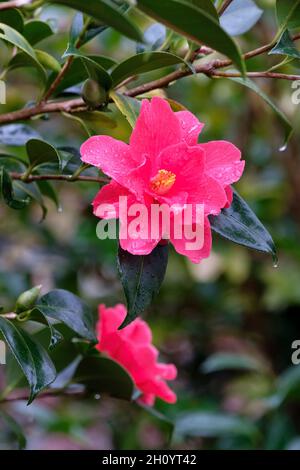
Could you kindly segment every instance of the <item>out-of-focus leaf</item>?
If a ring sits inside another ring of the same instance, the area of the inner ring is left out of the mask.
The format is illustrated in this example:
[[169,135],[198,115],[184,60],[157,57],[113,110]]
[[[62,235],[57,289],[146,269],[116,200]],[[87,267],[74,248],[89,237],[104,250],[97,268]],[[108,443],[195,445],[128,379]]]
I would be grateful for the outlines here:
[[226,370],[236,370],[257,371],[261,371],[263,368],[261,362],[254,358],[248,355],[235,354],[231,353],[216,353],[207,358],[201,365],[201,371],[204,373],[209,373]]
[[115,92],[110,92],[110,96],[121,113],[125,116],[132,128],[134,128],[137,119],[139,115],[141,106],[141,102],[134,98],[128,97],[122,94]]
[[124,368],[111,359],[98,356],[85,357],[77,368],[73,381],[79,383],[84,384],[89,392],[95,394],[99,394],[103,393],[108,394],[116,398],[120,398],[126,400],[131,401],[134,390],[134,385],[132,379]]
[[239,48],[228,34],[220,27],[219,23],[206,12],[198,7],[179,0],[147,0],[137,0],[137,6],[147,14],[195,42],[206,45],[215,49],[232,59],[232,60],[244,75],[245,69],[245,65],[242,57]]
[[8,320],[0,317],[0,329],[15,358],[20,366],[30,386],[30,395],[28,403],[29,405],[38,394],[55,380],[56,374],[55,368],[49,356],[42,346],[32,337],[27,333],[16,326],[15,324]]
[[288,28],[290,29],[294,29],[300,26],[300,0],[276,0],[276,6],[277,18],[280,29],[284,29]]
[[55,57],[54,57],[46,52],[41,50],[35,49],[35,53],[40,64],[46,69],[59,73],[61,69],[61,65],[60,64]]
[[147,28],[144,33],[144,37],[145,43],[139,43],[137,46],[137,52],[139,53],[147,51],[147,50],[154,51],[161,47],[166,39],[167,35],[167,30],[165,26],[159,23],[154,23]]
[[[10,431],[15,437],[18,443],[18,447],[20,451],[26,447],[26,438],[23,432],[23,429],[15,419],[4,411],[5,410],[0,410],[0,424],[2,420],[2,422]],[[3,427],[1,426],[0,426],[1,429]]]
[[6,24],[20,33],[24,32],[23,31],[24,24],[23,17],[19,10],[15,9],[6,9],[8,10],[0,11],[0,23],[2,23]]
[[69,46],[76,48],[76,43],[78,39],[82,32],[84,25],[84,19],[83,14],[79,12],[80,13],[76,13],[73,19],[70,31],[69,38]]
[[259,8],[253,0],[234,0],[226,9],[222,16],[220,18],[220,23],[223,28],[229,35],[234,36],[243,34],[252,28],[257,22],[263,14],[263,10]]
[[15,196],[11,178],[10,177],[9,173],[6,171],[4,167],[0,167],[0,188],[3,199],[6,204],[10,207],[14,209],[18,210],[22,209],[28,204],[29,200],[28,198],[22,199],[17,199]]
[[111,73],[113,83],[113,87],[117,85],[127,78],[133,75],[137,75],[158,69],[174,65],[181,63],[185,64],[185,60],[173,54],[166,52],[157,52],[144,52],[131,57],[122,62],[114,67]]
[[127,315],[124,321],[119,328],[123,328],[132,322],[136,317],[144,312],[147,307],[152,303],[153,299],[158,293],[164,278],[168,261],[168,245],[158,245],[149,255],[135,256],[119,247],[118,260],[118,267],[120,276],[127,302]]
[[26,148],[29,159],[32,165],[36,166],[42,163],[54,162],[61,164],[59,152],[50,144],[42,140],[36,139],[30,139],[26,144]]
[[183,413],[177,417],[175,424],[175,429],[174,434],[176,439],[181,439],[186,436],[191,437],[202,437],[206,438],[228,436],[243,436],[252,439],[257,435],[257,428],[248,420],[232,415],[214,412],[199,412],[195,411],[193,412]]
[[278,377],[276,389],[276,396],[272,397],[277,405],[289,399],[298,398],[300,397],[300,366],[293,365],[286,370]]
[[58,289],[50,292],[40,298],[36,305],[36,308],[48,317],[55,319],[67,325],[70,329],[74,331],[82,337],[91,341],[96,341],[93,317],[91,312],[87,305],[78,297],[70,292]]
[[43,21],[37,20],[31,20],[27,22],[26,22],[24,26],[23,35],[32,46],[33,46],[54,34],[49,24]]
[[68,6],[84,13],[110,26],[131,39],[138,41],[142,41],[142,35],[138,28],[133,24],[131,20],[124,15],[117,7],[116,5],[109,0],[96,0],[83,2],[82,0],[52,0],[47,3],[53,4],[54,3]]
[[234,190],[233,201],[230,207],[222,210],[220,215],[209,217],[212,229],[225,238],[238,244],[263,252],[271,254],[274,260],[276,260],[276,251],[274,243],[270,234],[262,224],[254,213],[246,203]]
[[98,111],[84,111],[73,114],[77,117],[92,124],[97,124],[105,128],[111,129],[115,128],[117,124],[115,120],[113,119],[106,113]]
[[35,130],[28,125],[22,124],[9,124],[0,126],[0,143],[5,145],[14,146],[24,146],[29,139],[40,138],[40,134]]
[[274,47],[269,53],[270,55],[275,54],[284,55],[298,59],[300,58],[300,53],[297,49],[290,35],[288,30],[285,30],[281,36],[278,42]]
[[288,119],[285,115],[261,89],[257,86],[255,82],[246,77],[245,79],[239,78],[231,78],[231,80],[244,86],[250,89],[260,96],[272,109],[275,113],[282,125],[284,130],[284,142],[282,146],[281,146],[279,150],[284,151],[287,147],[288,143],[293,131],[292,125]]

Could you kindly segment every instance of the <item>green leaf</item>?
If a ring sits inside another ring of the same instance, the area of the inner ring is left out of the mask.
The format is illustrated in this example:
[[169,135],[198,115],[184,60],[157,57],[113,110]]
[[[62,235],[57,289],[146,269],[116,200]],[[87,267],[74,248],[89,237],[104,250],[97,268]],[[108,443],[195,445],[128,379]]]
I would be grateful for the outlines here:
[[73,56],[77,57],[81,59],[86,69],[87,75],[92,79],[96,80],[100,84],[107,90],[112,86],[112,80],[110,76],[103,66],[90,57],[82,53],[78,50],[71,47],[69,47],[65,53],[63,57]]
[[14,70],[18,68],[29,68],[27,67],[35,68],[39,74],[41,81],[41,85],[45,83],[47,79],[47,75],[45,69],[43,68],[41,63],[36,61],[30,56],[22,52],[18,53],[12,57],[8,64],[8,71]]
[[246,203],[236,191],[234,191],[232,205],[227,209],[223,209],[220,215],[216,216],[209,216],[212,229],[217,233],[223,237],[238,244],[266,253],[271,254],[276,261],[276,251],[274,243],[269,233]]
[[93,342],[96,341],[93,317],[89,308],[80,298],[68,291],[58,289],[60,290],[53,290],[40,298],[36,305],[37,309],[46,316],[59,321],[67,325],[72,330],[82,337]]
[[12,322],[1,317],[0,318],[0,329],[15,358],[20,366],[30,386],[30,395],[28,403],[29,405],[38,394],[55,380],[56,374],[55,368],[50,358],[44,348],[24,331],[19,328]]
[[293,132],[293,129],[291,123],[285,115],[273,102],[256,84],[256,83],[246,77],[244,79],[236,77],[238,78],[229,78],[233,81],[250,89],[260,96],[272,109],[281,123],[284,129],[284,142],[282,146],[281,146],[279,150],[282,151],[286,150],[288,143]]
[[285,28],[294,29],[300,27],[300,0],[276,0],[276,10],[278,23],[281,31],[287,29]]
[[284,55],[298,59],[300,58],[300,53],[295,46],[295,45],[290,35],[288,30],[285,30],[281,36],[279,40],[272,50],[269,53],[270,55],[275,54]]
[[261,362],[254,358],[248,355],[244,355],[231,353],[216,353],[207,358],[201,365],[201,371],[206,374],[209,373],[227,370],[235,370],[258,371],[262,371],[263,369]]
[[16,190],[16,195],[22,198],[26,198],[26,194],[27,195],[33,200],[37,202],[41,208],[42,212],[41,222],[42,221],[46,218],[46,216],[48,211],[46,206],[45,205],[44,200],[38,186],[35,182],[29,183],[25,183],[21,181],[15,181],[14,186]]
[[56,207],[59,212],[61,211],[61,207],[56,191],[53,186],[49,181],[45,180],[40,180],[42,181],[37,181],[37,184],[41,193],[45,196],[52,200]]
[[73,0],[58,0],[52,1],[52,0],[47,3],[54,4],[61,4],[82,12],[110,26],[131,39],[138,41],[142,41],[142,34],[134,24],[118,9],[116,5],[109,0],[95,0],[91,1]]
[[137,6],[147,14],[195,42],[206,45],[229,57],[236,65],[240,71],[244,74],[245,70],[245,65],[238,46],[232,39],[220,26],[221,25],[202,9],[178,0],[146,0],[137,0]]
[[40,323],[47,326],[50,332],[50,342],[48,347],[50,351],[51,351],[56,348],[57,345],[60,344],[63,339],[63,335],[53,326],[52,321],[49,320],[49,318],[37,309],[35,308],[31,314],[30,315],[30,321],[34,321]]
[[45,39],[53,35],[53,31],[49,25],[49,24],[43,21],[37,20],[31,20],[27,22],[26,22],[24,26],[23,35],[28,42],[29,43],[33,46]]
[[214,19],[219,22],[219,17],[216,9],[211,0],[184,0],[184,2],[189,4],[202,10],[209,15]]
[[299,365],[293,365],[284,371],[278,378],[276,386],[276,391],[275,400],[278,404],[283,402],[288,399],[292,399],[295,397],[299,397],[300,387],[300,369]]
[[137,99],[125,96],[116,92],[111,91],[110,96],[121,113],[125,116],[132,128],[134,128],[135,124],[140,112],[141,104]]
[[263,10],[257,7],[256,3],[252,0],[235,0],[228,6],[223,14],[220,18],[220,23],[222,27],[228,34],[232,36],[239,35],[243,34],[251,29],[257,22],[263,14]]
[[41,50],[35,49],[35,53],[40,64],[46,69],[59,73],[61,69],[61,65],[60,64],[55,57],[54,57],[46,52]]
[[37,139],[30,139],[26,144],[26,149],[30,162],[32,166],[36,166],[42,163],[52,162],[61,164],[60,156],[58,151],[50,144],[44,141]]
[[35,130],[29,126],[24,124],[8,124],[6,125],[0,126],[0,143],[5,145],[12,146],[24,146],[29,139],[38,138],[40,137],[39,133]]
[[134,385],[132,379],[123,367],[111,359],[98,356],[93,357],[91,356],[83,359],[79,365],[73,378],[73,382],[84,384],[89,392],[95,394],[95,393],[99,394],[103,393],[108,394],[114,397],[126,400],[131,401],[134,390]]
[[69,45],[74,48],[76,47],[76,43],[81,34],[83,30],[84,24],[84,18],[82,13],[76,13],[73,19],[70,31],[69,38]]
[[123,328],[129,324],[139,315],[143,313],[145,309],[149,307],[155,297],[158,293],[164,278],[168,261],[168,245],[158,245],[149,255],[135,256],[119,247],[118,260],[118,268],[125,295],[127,302],[127,315],[119,329]]
[[[0,413],[0,423],[2,422],[10,431],[15,437],[18,443],[18,449],[20,450],[25,449],[26,445],[26,438],[23,432],[22,428],[13,417],[6,413],[5,411],[1,410]],[[0,429],[4,428],[0,425]]]
[[106,113],[98,111],[81,111],[83,112],[74,113],[73,115],[87,122],[92,125],[93,124],[109,129],[114,129],[117,125],[116,121],[109,116],[108,113]]
[[19,10],[15,9],[7,9],[9,10],[0,11],[0,23],[3,23],[9,26],[14,29],[20,33],[24,32],[23,31],[24,24],[23,17]]
[[187,436],[190,437],[202,437],[207,438],[229,436],[242,436],[252,438],[257,435],[257,428],[248,420],[243,419],[233,415],[226,414],[219,412],[201,412],[193,411],[195,412],[183,413],[176,420],[174,433],[177,439],[181,439]]
[[34,60],[39,68],[43,71],[43,69],[38,60],[34,50],[28,42],[19,32],[7,25],[0,23],[0,38],[16,47],[29,56],[33,60]]
[[111,77],[113,82],[113,86],[117,85],[127,78],[133,75],[136,75],[155,70],[165,67],[167,67],[181,63],[185,64],[185,60],[173,54],[166,52],[153,52],[148,52],[140,53],[127,59],[114,67],[111,73]]
[[10,207],[17,210],[23,209],[28,203],[30,199],[17,199],[15,196],[11,178],[10,177],[9,173],[3,168],[5,167],[1,167],[0,170],[0,187],[2,196],[5,203]]

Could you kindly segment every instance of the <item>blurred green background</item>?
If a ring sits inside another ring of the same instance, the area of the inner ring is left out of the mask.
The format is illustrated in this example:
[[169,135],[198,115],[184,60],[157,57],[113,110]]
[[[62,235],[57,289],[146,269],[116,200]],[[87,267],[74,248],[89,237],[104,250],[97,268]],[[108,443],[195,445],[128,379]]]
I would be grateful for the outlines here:
[[[283,131],[272,111],[253,93],[226,79],[211,79],[201,76],[180,80],[163,93],[181,103],[206,123],[200,141],[223,139],[231,141],[241,149],[246,163],[245,173],[237,188],[273,236],[278,249],[279,265],[275,268],[271,258],[232,244],[214,235],[212,255],[197,266],[172,251],[166,278],[159,295],[145,316],[153,331],[154,343],[160,350],[162,359],[176,364],[180,375],[173,386],[178,396],[177,405],[156,404],[157,413],[150,413],[137,405],[119,401],[103,396],[88,400],[65,398],[38,399],[28,408],[24,402],[15,402],[5,407],[25,429],[29,449],[114,449],[164,448],[207,449],[300,449],[300,367],[294,366],[291,360],[293,340],[300,339],[300,221],[299,108],[291,102],[292,89],[289,81],[261,80],[257,82],[290,118],[294,125],[295,133],[286,152],[279,152],[283,139]],[[97,219],[92,215],[91,202],[98,189],[97,184],[56,184],[63,211],[59,213],[50,201],[47,219],[40,224],[40,209],[35,203],[19,213],[0,205],[0,303],[8,308],[13,305],[19,293],[36,284],[43,284],[44,293],[53,288],[69,289],[83,298],[96,310],[99,303],[111,305],[124,300],[116,268],[116,241],[99,241],[96,236]],[[31,125],[52,144],[79,146],[88,137],[78,123],[61,116],[53,115],[47,120],[34,120]],[[32,69],[10,72],[7,77],[8,106],[1,105],[1,112],[18,108],[38,97],[38,77]],[[256,1],[265,11],[258,24],[239,41],[245,52],[268,42],[275,32],[274,1]],[[42,16],[53,20],[56,35],[44,41],[43,46],[59,59],[66,48],[67,34],[72,17],[69,9],[44,8]],[[134,44],[110,30],[95,39],[87,48],[90,52],[122,59],[136,52]],[[129,126],[116,110],[110,106],[118,125],[110,131],[94,123],[95,132],[109,134],[126,141],[130,131]],[[263,56],[248,63],[249,70],[263,70],[274,63],[274,57]],[[0,432],[0,448],[12,448],[16,445],[5,426]],[[165,71],[145,75],[137,83],[161,76]],[[296,74],[300,68],[292,64],[281,69]],[[5,366],[0,366],[0,386],[5,384]],[[5,44],[1,43],[1,61],[5,60],[7,52]],[[22,148],[6,147],[12,153],[22,154]],[[170,421],[176,424],[172,440]]]

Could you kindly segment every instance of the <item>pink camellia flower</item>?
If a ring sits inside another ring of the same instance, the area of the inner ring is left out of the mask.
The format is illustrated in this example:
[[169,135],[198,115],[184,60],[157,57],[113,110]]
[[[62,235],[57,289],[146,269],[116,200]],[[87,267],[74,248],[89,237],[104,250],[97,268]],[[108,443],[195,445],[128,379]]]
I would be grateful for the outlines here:
[[[130,236],[122,236],[122,225],[127,227],[130,220],[130,207],[137,203],[142,203],[148,208],[154,204],[164,204],[175,207],[178,212],[183,211],[186,206],[192,206],[192,219],[190,224],[194,231],[199,225],[196,215],[196,206],[201,204],[204,209],[201,227],[204,236],[202,246],[196,249],[186,248],[190,239],[184,231],[182,237],[176,236],[172,228],[168,237],[177,252],[187,256],[196,263],[209,256],[211,248],[211,231],[208,215],[219,215],[222,208],[230,206],[232,199],[232,192],[230,185],[241,178],[244,167],[240,152],[233,144],[225,141],[214,141],[198,144],[198,136],[204,125],[189,111],[173,112],[168,102],[161,98],[155,97],[150,100],[142,100],[141,111],[131,136],[129,145],[108,136],[92,136],[81,147],[82,160],[100,169],[113,180],[99,191],[93,203],[94,214],[102,218],[119,218],[121,223],[120,242],[122,248],[136,255],[149,254],[164,237],[165,227],[162,222],[152,236],[152,230],[147,239]],[[125,215],[119,203],[121,195],[127,197],[128,211]],[[103,215],[102,208],[104,204],[110,204],[114,209],[114,214],[108,212]],[[143,222],[145,226],[152,223],[147,214]]]
[[98,343],[96,347],[101,352],[106,353],[109,357],[117,362],[125,368],[131,376],[137,388],[142,394],[139,400],[145,404],[152,406],[157,397],[169,403],[176,403],[176,394],[166,385],[166,380],[172,380],[176,378],[177,374],[177,368],[172,364],[165,364],[157,362],[158,356],[158,351],[152,344],[152,334],[150,329],[146,322],[140,319],[136,319],[124,329],[118,331],[118,328],[125,318],[127,313],[125,306],[121,304],[108,308],[103,304],[99,306],[99,320],[97,324]]

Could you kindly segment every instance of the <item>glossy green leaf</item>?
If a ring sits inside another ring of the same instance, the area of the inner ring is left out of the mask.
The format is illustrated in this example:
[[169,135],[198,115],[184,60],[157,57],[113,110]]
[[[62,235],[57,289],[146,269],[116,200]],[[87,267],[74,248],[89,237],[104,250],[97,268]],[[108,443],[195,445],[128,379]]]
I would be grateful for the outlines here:
[[58,0],[52,1],[47,2],[51,4],[55,3],[68,6],[78,11],[80,11],[90,16],[94,19],[96,19],[112,27],[121,33],[130,38],[137,41],[142,41],[142,34],[129,18],[128,18],[118,9],[116,5],[109,0],[95,0],[91,1],[73,0]]
[[57,320],[67,325],[72,330],[82,337],[91,341],[96,341],[93,317],[91,312],[87,305],[78,297],[70,292],[59,289],[50,292],[40,298],[36,305],[36,308],[47,317]]
[[20,33],[23,33],[24,24],[23,17],[19,10],[15,9],[11,8],[13,9],[9,9],[2,11],[0,11],[0,23],[2,23],[6,24]]
[[212,1],[213,0],[184,0],[185,3],[188,3],[202,10],[216,20],[219,21],[219,17],[216,9]]
[[42,181],[37,181],[37,184],[41,193],[45,196],[52,200],[56,207],[58,211],[61,211],[61,206],[56,191],[53,186],[49,181],[45,180],[40,180]]
[[209,217],[212,229],[217,233],[227,239],[241,245],[263,252],[270,254],[276,259],[276,251],[274,243],[270,234],[262,224],[254,213],[246,203],[234,190],[233,201],[230,207],[222,210],[220,215]]
[[199,8],[179,0],[147,0],[138,0],[137,5],[140,9],[152,17],[159,21],[195,42],[206,45],[229,57],[236,65],[243,74],[245,70],[245,65],[240,52],[239,48],[229,35],[222,29],[216,20],[215,20],[203,10]]
[[59,73],[61,69],[61,65],[60,64],[55,57],[54,57],[46,52],[41,50],[35,49],[35,53],[40,64],[46,69]]
[[38,342],[26,332],[18,327],[10,321],[0,317],[0,329],[6,341],[23,372],[30,386],[30,395],[28,403],[29,405],[38,394],[55,380],[56,374],[55,368],[50,358],[47,353]]
[[229,353],[217,353],[210,356],[201,364],[201,371],[204,373],[209,373],[227,370],[233,370],[256,371],[263,371],[262,363],[255,358],[248,355]]
[[54,162],[60,164],[60,156],[58,151],[50,144],[44,141],[37,139],[30,139],[26,144],[26,148],[29,159],[32,166],[36,166],[42,163]]
[[115,92],[110,92],[110,96],[121,113],[125,116],[132,128],[134,128],[137,119],[139,115],[141,106],[141,102],[134,98],[128,97],[122,94]]
[[280,29],[285,30],[286,28],[293,29],[300,27],[300,0],[276,0],[276,8],[277,18]]
[[45,70],[42,65],[39,61],[35,60],[30,56],[24,53],[24,52],[20,52],[18,53],[12,57],[8,64],[8,71],[14,70],[18,68],[29,68],[27,67],[35,68],[39,74],[41,84],[45,84],[45,83],[47,79],[47,75]]
[[42,211],[42,215],[41,220],[42,222],[46,217],[48,211],[46,206],[45,205],[44,200],[38,186],[35,182],[29,183],[25,183],[21,181],[15,181],[14,185],[17,197],[20,198],[26,198],[26,196],[28,196],[37,203],[40,207]]
[[0,188],[3,200],[10,208],[18,210],[22,209],[28,204],[29,200],[28,198],[20,199],[16,198],[15,195],[11,178],[9,174],[4,168],[5,167],[1,167],[0,170]]
[[30,321],[32,321],[46,325],[49,330],[50,334],[50,340],[48,348],[51,351],[57,347],[61,342],[63,340],[63,336],[53,325],[51,320],[45,315],[42,312],[35,308],[31,313],[30,316]]
[[193,411],[186,413],[182,413],[176,420],[174,433],[177,439],[181,439],[187,436],[190,437],[202,437],[207,438],[237,435],[252,438],[257,435],[257,428],[250,421],[234,415],[226,414],[219,412],[203,412]]
[[78,50],[74,48],[69,47],[67,51],[65,52],[64,57],[73,56],[77,57],[81,59],[87,72],[88,77],[95,80],[105,88],[108,90],[112,84],[112,80],[110,76],[103,66],[90,57],[82,53]]
[[244,86],[252,90],[264,100],[272,109],[283,127],[284,131],[284,141],[282,145],[279,150],[284,151],[287,147],[288,143],[293,132],[293,129],[291,123],[285,115],[261,89],[257,86],[255,82],[246,77],[245,79],[239,78],[231,78],[229,79]]
[[3,410],[0,410],[0,429],[3,429],[4,426],[9,429],[9,430],[15,437],[18,444],[18,449],[20,450],[25,449],[26,445],[26,438],[25,436],[22,428],[16,420],[10,415]]
[[269,53],[270,55],[275,54],[284,55],[298,59],[300,58],[300,53],[297,49],[290,35],[288,30],[285,30],[281,36],[278,42],[274,47]]
[[164,278],[168,261],[168,245],[158,245],[150,254],[141,256],[133,255],[119,247],[118,258],[118,268],[127,303],[127,315],[120,328],[123,328],[132,322],[135,318],[143,313],[149,306],[152,302],[154,298],[158,293]]
[[23,35],[28,42],[33,46],[45,39],[53,35],[53,31],[49,25],[49,24],[43,21],[37,20],[31,20],[27,22],[26,22],[24,26]]
[[183,59],[173,54],[166,52],[157,52],[146,52],[138,54],[127,59],[114,67],[111,73],[113,83],[113,87],[117,85],[127,78],[133,75],[138,75],[147,72],[174,65],[181,63],[186,63]]
[[34,129],[28,125],[24,124],[9,124],[0,126],[0,143],[6,145],[19,147],[17,146],[24,146],[29,139],[38,138],[40,137],[39,133]]
[[73,378],[73,382],[84,384],[89,392],[95,394],[108,394],[113,397],[131,401],[134,390],[134,385],[132,380],[128,373],[122,366],[108,358],[97,356],[85,357],[79,365]]
[[257,22],[261,17],[263,13],[263,10],[259,8],[253,0],[235,0],[228,6],[223,14],[220,18],[220,23],[222,27],[229,35],[234,36],[243,34],[250,30]]

